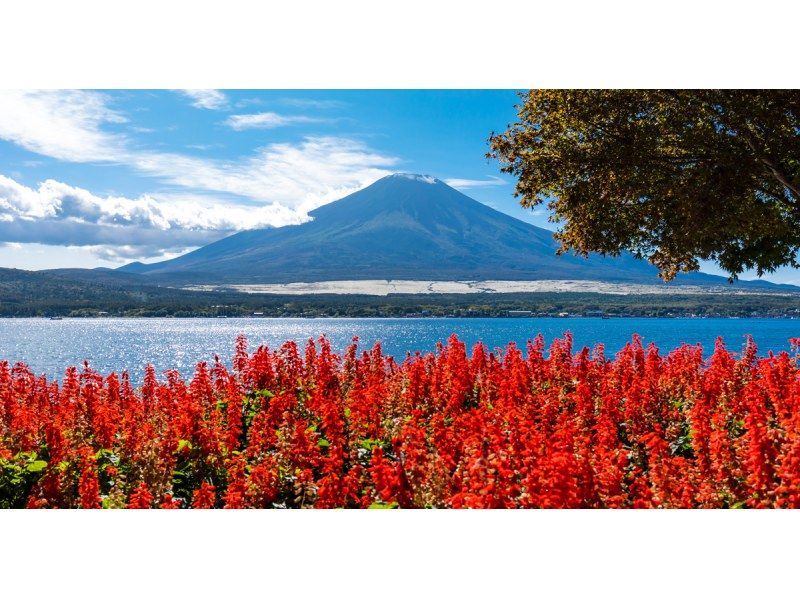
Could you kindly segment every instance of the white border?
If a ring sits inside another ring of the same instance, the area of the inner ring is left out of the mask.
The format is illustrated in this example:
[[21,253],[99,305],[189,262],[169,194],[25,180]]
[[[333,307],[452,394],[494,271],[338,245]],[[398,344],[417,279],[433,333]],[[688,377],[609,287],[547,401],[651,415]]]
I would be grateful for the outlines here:
[[677,596],[773,596],[795,587],[796,557],[794,541],[800,528],[800,512],[748,511],[336,511],[264,511],[40,512],[8,511],[0,513],[3,536],[0,546],[4,595],[66,596],[231,596],[254,595],[411,597],[416,596],[640,596],[673,598]]
[[[316,88],[734,87],[798,87],[796,27],[800,8],[778,0],[732,1],[481,1],[406,0],[403,4],[348,0],[281,3],[142,0],[136,2],[41,0],[0,4],[0,86],[7,88],[127,87]],[[218,595],[477,596],[728,596],[781,595],[792,586],[800,518],[797,512],[437,512],[219,513],[197,512],[109,513],[0,511],[0,557],[3,595],[65,596]]]
[[800,80],[796,66],[799,5],[779,0],[742,1],[692,0],[653,1],[629,0],[479,0],[409,0],[386,4],[371,0],[300,0],[293,2],[144,0],[110,3],[106,0],[39,0],[27,2],[7,2],[0,4],[0,86],[27,88],[107,87],[338,88],[412,88],[639,87],[797,87]]

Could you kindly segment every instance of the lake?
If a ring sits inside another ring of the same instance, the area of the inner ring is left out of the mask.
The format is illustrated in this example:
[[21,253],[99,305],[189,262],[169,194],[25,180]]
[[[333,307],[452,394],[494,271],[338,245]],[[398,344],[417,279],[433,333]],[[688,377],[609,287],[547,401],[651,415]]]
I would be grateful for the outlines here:
[[10,362],[25,361],[35,372],[61,378],[65,367],[89,361],[93,368],[103,373],[128,369],[134,379],[140,380],[146,363],[152,363],[159,372],[172,368],[189,375],[198,361],[212,359],[216,353],[229,364],[237,334],[246,334],[251,349],[262,343],[274,348],[290,338],[304,344],[310,337],[327,336],[336,350],[344,348],[353,336],[359,336],[361,348],[367,348],[380,339],[385,353],[402,359],[407,352],[434,350],[437,341],[444,340],[454,332],[470,346],[481,340],[491,349],[504,346],[511,340],[523,346],[527,340],[543,332],[547,343],[571,330],[577,348],[603,343],[609,356],[621,349],[634,333],[642,334],[646,343],[655,342],[664,353],[684,343],[700,343],[710,352],[717,336],[722,336],[730,350],[740,351],[746,333],[753,336],[761,352],[789,350],[788,338],[800,336],[800,320],[782,319],[539,318],[413,319],[352,319],[330,318],[303,319],[231,318],[175,319],[126,319],[120,318],[51,320],[40,318],[0,319],[0,358]]

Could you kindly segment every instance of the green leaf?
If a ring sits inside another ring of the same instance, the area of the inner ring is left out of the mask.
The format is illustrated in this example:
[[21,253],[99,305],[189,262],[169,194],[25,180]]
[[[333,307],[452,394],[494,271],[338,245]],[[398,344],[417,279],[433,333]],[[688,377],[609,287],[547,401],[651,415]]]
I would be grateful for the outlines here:
[[369,451],[372,452],[374,448],[380,446],[381,444],[379,440],[369,438],[361,441],[359,444],[360,447]]
[[373,502],[367,509],[395,509],[399,507],[398,502],[385,503],[377,502]]
[[41,460],[36,460],[29,464],[28,464],[26,468],[28,472],[37,473],[43,471],[49,464],[45,461]]
[[321,448],[329,447],[330,445],[329,441],[328,440],[324,438],[320,438],[317,443],[317,446]]

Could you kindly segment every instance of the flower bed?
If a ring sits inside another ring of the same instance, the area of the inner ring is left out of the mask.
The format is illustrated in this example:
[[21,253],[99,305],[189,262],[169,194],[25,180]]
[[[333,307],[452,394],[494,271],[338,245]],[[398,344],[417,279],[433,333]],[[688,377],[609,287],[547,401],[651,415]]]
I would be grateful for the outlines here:
[[514,345],[492,353],[479,343],[470,352],[455,336],[431,354],[410,356],[401,363],[381,354],[380,345],[360,354],[355,343],[338,356],[324,338],[301,349],[290,341],[275,351],[262,346],[249,355],[244,337],[238,339],[231,370],[219,360],[199,364],[190,382],[169,370],[160,379],[150,367],[140,388],[133,388],[126,373],[102,376],[87,367],[68,369],[61,385],[36,375],[23,364],[0,363],[0,506],[79,508],[410,507],[501,508],[800,507],[800,382],[797,355],[786,353],[758,358],[752,342],[737,356],[719,343],[706,361],[699,346],[684,346],[665,356],[636,337],[611,360],[600,347],[573,352],[570,336],[554,341],[547,352],[540,336],[522,351]]

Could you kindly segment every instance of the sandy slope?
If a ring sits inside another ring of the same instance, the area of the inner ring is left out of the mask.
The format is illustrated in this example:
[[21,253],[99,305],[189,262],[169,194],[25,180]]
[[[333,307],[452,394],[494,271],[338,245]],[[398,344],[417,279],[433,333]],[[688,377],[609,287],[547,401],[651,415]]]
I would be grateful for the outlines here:
[[392,293],[411,294],[429,294],[454,293],[458,294],[487,293],[558,292],[598,293],[618,295],[641,294],[774,294],[790,296],[795,293],[733,287],[688,285],[615,283],[579,280],[497,281],[451,281],[381,280],[342,280],[310,283],[223,285],[197,285],[184,288],[192,290],[232,290],[249,293],[300,295],[315,294],[358,294],[384,296]]

